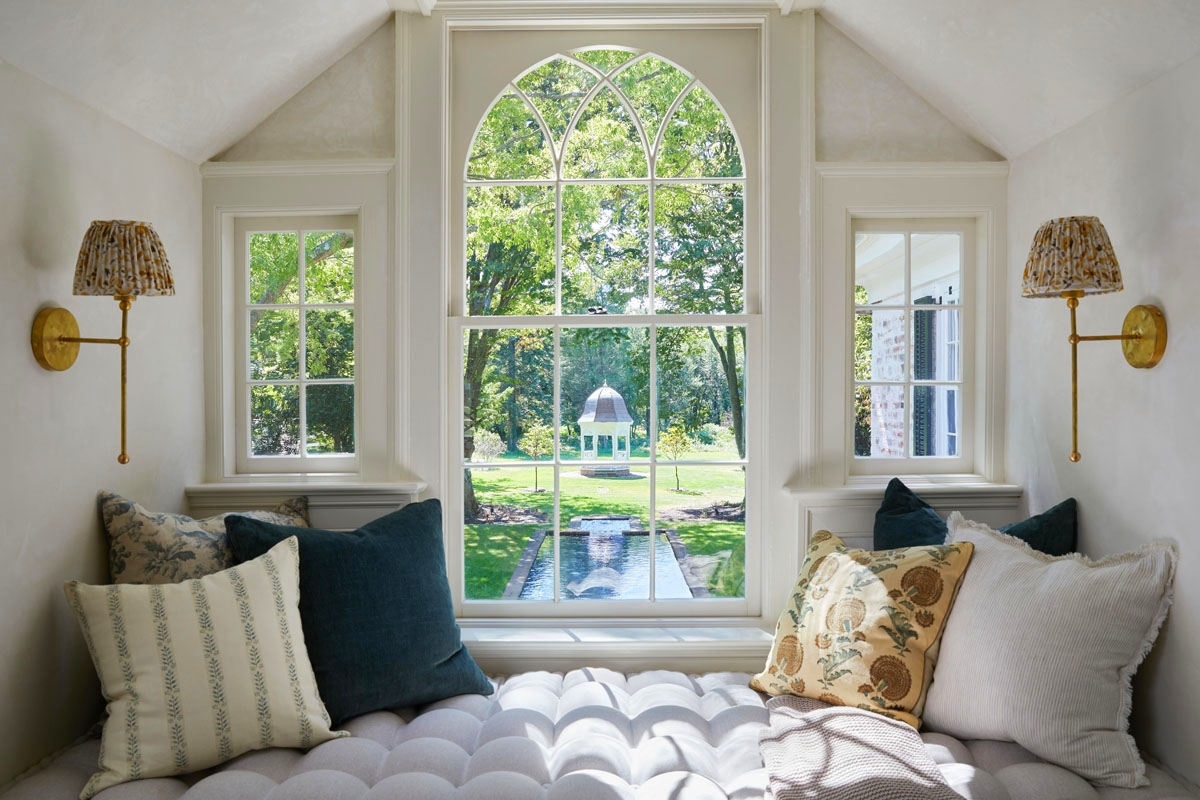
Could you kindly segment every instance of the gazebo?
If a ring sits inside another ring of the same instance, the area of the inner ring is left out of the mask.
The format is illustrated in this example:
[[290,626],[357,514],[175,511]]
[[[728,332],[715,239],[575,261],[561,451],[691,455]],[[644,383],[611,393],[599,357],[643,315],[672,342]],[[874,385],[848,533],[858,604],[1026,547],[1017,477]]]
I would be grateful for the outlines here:
[[594,464],[581,467],[580,473],[586,477],[610,477],[631,475],[627,463],[630,458],[630,432],[633,421],[622,396],[606,382],[589,396],[585,402],[583,413],[578,420],[581,436],[581,458],[586,461],[598,461],[600,449],[599,442],[601,437],[611,437],[612,464]]

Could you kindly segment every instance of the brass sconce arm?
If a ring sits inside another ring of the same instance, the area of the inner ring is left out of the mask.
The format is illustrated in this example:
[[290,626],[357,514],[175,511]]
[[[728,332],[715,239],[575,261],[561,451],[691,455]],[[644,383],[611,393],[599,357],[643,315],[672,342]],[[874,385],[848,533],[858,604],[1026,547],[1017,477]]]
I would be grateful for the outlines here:
[[1078,448],[1078,343],[1092,341],[1121,341],[1124,355],[1128,363],[1135,368],[1150,368],[1159,363],[1165,350],[1167,335],[1165,317],[1158,307],[1150,305],[1139,305],[1130,310],[1125,319],[1122,334],[1081,336],[1077,331],[1077,309],[1082,292],[1076,293],[1067,293],[1066,299],[1070,312],[1071,333],[1068,339],[1071,346],[1072,424],[1072,450],[1069,456],[1069,461],[1078,462],[1081,458]]
[[120,347],[121,359],[120,377],[121,395],[120,405],[121,449],[118,459],[119,464],[128,464],[130,459],[126,451],[127,361],[127,352],[130,341],[128,337],[128,313],[135,298],[131,296],[116,296],[122,313],[121,336],[117,338],[80,337],[77,323],[71,312],[63,308],[50,308],[42,310],[36,317],[32,331],[31,342],[35,359],[45,370],[64,371],[73,365],[77,357],[80,344],[112,344]]

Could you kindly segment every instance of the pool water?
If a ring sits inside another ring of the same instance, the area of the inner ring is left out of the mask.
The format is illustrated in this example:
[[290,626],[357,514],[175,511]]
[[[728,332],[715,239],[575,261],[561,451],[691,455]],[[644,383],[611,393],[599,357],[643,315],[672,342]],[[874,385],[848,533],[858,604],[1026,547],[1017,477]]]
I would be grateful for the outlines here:
[[[630,521],[623,519],[583,519],[579,526],[587,535],[562,535],[559,540],[561,599],[649,599],[650,536],[644,532],[625,535]],[[654,556],[657,599],[692,599],[692,594],[665,535],[659,534]],[[532,600],[552,600],[554,596],[554,537],[548,535],[543,541],[519,597]]]

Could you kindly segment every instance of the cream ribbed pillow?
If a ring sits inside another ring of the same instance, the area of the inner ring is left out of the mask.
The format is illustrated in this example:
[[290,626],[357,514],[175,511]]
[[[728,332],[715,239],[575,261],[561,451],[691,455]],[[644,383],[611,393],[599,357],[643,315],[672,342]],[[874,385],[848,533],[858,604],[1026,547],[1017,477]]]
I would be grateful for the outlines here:
[[108,705],[99,758],[99,767],[79,797],[86,800],[105,788],[131,780],[188,773],[215,765],[251,750],[277,746],[307,748],[347,733],[332,731],[307,654],[298,610],[299,560],[297,539],[292,536],[256,559],[212,575],[175,584],[95,586],[69,581],[64,588],[93,658]]
[[1092,561],[1077,553],[1055,558],[1033,550],[1025,542],[963,519],[956,511],[948,521],[948,541],[973,543],[976,550],[947,623],[923,718],[930,729],[960,738],[1014,741],[1038,756],[1099,784],[1131,788],[1148,784],[1143,763],[1128,728],[1132,676],[1154,642],[1171,602],[1177,554],[1174,544],[1162,542],[1145,545],[1139,551]]

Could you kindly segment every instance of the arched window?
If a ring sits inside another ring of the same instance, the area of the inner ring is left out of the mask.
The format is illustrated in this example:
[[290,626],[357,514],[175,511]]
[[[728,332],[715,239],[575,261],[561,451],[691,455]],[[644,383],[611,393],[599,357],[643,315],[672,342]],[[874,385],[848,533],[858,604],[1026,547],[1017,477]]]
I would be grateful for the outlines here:
[[748,461],[745,369],[755,320],[746,313],[746,174],[742,148],[725,110],[694,74],[654,53],[599,46],[553,55],[509,81],[480,120],[463,158],[462,314],[453,318],[451,336],[462,336],[463,580],[465,601],[588,602],[587,609],[601,609],[607,600],[695,606],[688,613],[745,613]]
[[610,314],[743,312],[744,262],[744,173],[739,144],[726,115],[704,86],[684,70],[652,54],[613,49],[590,49],[557,56],[525,72],[508,85],[480,123],[465,164],[466,206],[466,310],[469,315],[583,314],[601,307]]

